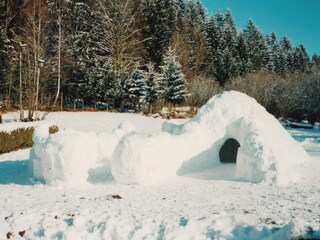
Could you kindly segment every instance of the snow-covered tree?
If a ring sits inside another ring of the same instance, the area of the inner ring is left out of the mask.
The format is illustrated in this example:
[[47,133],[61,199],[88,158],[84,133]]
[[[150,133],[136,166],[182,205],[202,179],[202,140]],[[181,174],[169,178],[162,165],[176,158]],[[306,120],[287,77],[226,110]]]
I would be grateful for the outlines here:
[[294,53],[294,65],[297,72],[304,73],[308,73],[310,70],[310,59],[308,54],[304,46],[302,44],[295,48],[293,55]]
[[145,93],[145,88],[144,73],[142,70],[136,69],[133,72],[131,77],[127,83],[127,85],[129,97],[133,102],[135,106],[135,110],[136,109],[136,105],[140,103],[144,97]]
[[137,46],[140,41],[135,38],[135,34],[139,33],[140,29],[135,29],[135,19],[131,9],[134,7],[134,2],[130,0],[98,0],[103,14],[103,26],[100,27],[107,29],[109,35],[107,41],[110,47],[110,57],[112,65],[113,65],[114,77],[113,91],[115,104],[116,107],[121,107],[123,99],[127,97],[125,94],[128,90],[126,85],[131,72],[134,70],[136,62],[140,60],[137,56]]
[[251,63],[249,59],[248,48],[246,40],[242,31],[240,31],[237,37],[236,44],[235,48],[237,53],[237,65],[239,74],[243,74],[248,72],[251,67]]
[[161,67],[163,78],[165,82],[166,86],[164,94],[164,98],[166,102],[171,103],[174,105],[178,104],[182,104],[187,98],[189,94],[187,90],[187,85],[185,77],[181,70],[181,65],[176,59],[176,57],[175,52],[170,46],[164,57],[164,65],[162,66]]
[[174,31],[176,27],[177,21],[177,10],[178,6],[176,1],[168,0],[142,0],[141,5],[143,21],[145,27],[142,29],[142,33],[144,40],[145,45],[148,55],[149,59],[153,62],[158,66],[161,64],[162,60],[165,50],[171,42]]
[[149,108],[149,112],[152,113],[152,107],[154,103],[155,103],[159,96],[157,80],[156,74],[157,76],[157,74],[154,69],[154,65],[151,63],[150,62],[147,66],[148,70],[145,73],[145,89],[144,102],[148,104]]
[[248,23],[247,27],[245,30],[245,34],[246,36],[249,53],[249,57],[250,61],[252,64],[252,71],[260,70],[260,69],[265,67],[268,63],[268,53],[267,55],[268,47],[264,37],[262,33],[255,25],[252,20],[249,20]]
[[206,12],[202,4],[198,1],[187,1],[185,9],[185,15],[183,28],[177,31],[183,32],[185,41],[180,44],[180,49],[185,49],[179,52],[188,52],[188,59],[187,63],[180,62],[184,65],[184,69],[188,75],[190,74],[197,75],[204,70],[205,62],[205,41],[206,17]]
[[320,56],[315,53],[314,53],[312,57],[311,63],[312,65],[312,71],[315,72],[320,70]]
[[74,64],[71,74],[71,81],[68,82],[71,92],[68,94],[76,95],[77,98],[84,98],[88,100],[94,100],[96,91],[95,86],[102,81],[101,76],[103,76],[103,66],[111,52],[109,44],[109,37],[110,35],[106,27],[102,13],[99,8],[99,5],[97,1],[73,0],[75,1],[67,1],[68,20],[70,24],[68,25],[67,34],[67,41]]
[[186,18],[188,25],[189,25],[198,29],[203,29],[205,28],[206,16],[206,12],[203,6],[199,0],[195,1],[197,2],[192,1],[188,1],[186,5]]
[[206,65],[206,72],[217,80],[222,87],[227,80],[234,76],[238,74],[239,63],[237,60],[238,53],[237,50],[237,32],[233,18],[231,13],[228,9],[224,18],[221,13],[216,14],[216,16],[210,19],[207,25],[207,29],[206,34],[207,37],[206,42],[207,56]]
[[230,10],[227,10],[226,14],[225,15],[223,29],[224,45],[224,49],[223,53],[224,57],[224,70],[226,74],[225,74],[224,78],[220,76],[220,81],[219,81],[222,86],[225,82],[232,77],[236,76],[238,73],[237,50],[236,52],[237,36],[237,32],[235,24]]
[[270,35],[266,35],[265,39],[267,46],[267,55],[268,61],[266,65],[266,68],[270,71],[275,71],[275,66],[276,56],[277,52],[276,52],[279,46],[278,43],[276,34],[273,31]]
[[211,17],[208,22],[207,24],[206,31],[206,54],[207,52],[206,61],[206,71],[209,75],[214,76],[215,74],[215,63],[216,63],[218,59],[217,58],[219,54],[223,51],[224,42],[223,33],[221,28],[219,28],[220,23],[218,23],[218,18],[220,19],[217,14],[215,17]]

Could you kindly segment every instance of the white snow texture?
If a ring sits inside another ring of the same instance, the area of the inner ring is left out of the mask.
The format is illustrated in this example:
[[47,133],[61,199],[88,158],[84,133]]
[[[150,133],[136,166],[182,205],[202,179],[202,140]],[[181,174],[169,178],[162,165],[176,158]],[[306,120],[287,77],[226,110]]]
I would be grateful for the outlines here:
[[177,175],[183,175],[212,168],[217,171],[223,171],[225,165],[219,161],[219,151],[226,140],[230,138],[236,139],[240,145],[236,164],[229,164],[232,169],[223,179],[247,181],[256,183],[263,182],[270,184],[284,184],[299,181],[299,175],[296,170],[299,164],[309,159],[308,155],[300,145],[294,141],[277,120],[253,99],[242,93],[231,91],[213,97],[206,105],[202,107],[194,118],[182,125],[164,124],[162,133],[148,135],[134,132],[134,127],[129,123],[123,124],[111,134],[90,132],[86,133],[68,130],[60,132],[54,135],[38,139],[37,135],[40,130],[35,131],[35,143],[30,155],[32,170],[32,176],[37,180],[49,183],[61,180],[70,184],[82,184],[88,181],[89,170],[102,166],[111,167],[112,174],[117,182],[128,184],[151,184],[163,182]]
[[135,130],[135,127],[129,122],[123,122],[114,130],[112,134],[100,133],[92,132],[86,133],[69,129],[60,131],[56,134],[48,136],[44,138],[38,136],[43,136],[43,126],[38,126],[35,130],[33,138],[34,140],[34,145],[30,152],[30,161],[29,169],[31,172],[31,176],[36,180],[51,184],[57,182],[61,181],[71,185],[81,185],[86,184],[89,177],[89,172],[100,167],[108,168],[109,166],[111,155],[116,145],[123,136]]

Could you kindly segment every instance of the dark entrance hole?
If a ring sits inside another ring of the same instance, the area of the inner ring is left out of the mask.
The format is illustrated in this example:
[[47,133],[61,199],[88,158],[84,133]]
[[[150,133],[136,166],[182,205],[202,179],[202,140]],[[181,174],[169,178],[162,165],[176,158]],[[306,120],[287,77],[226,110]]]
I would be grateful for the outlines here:
[[229,139],[227,139],[221,148],[219,152],[219,157],[221,162],[224,163],[236,163],[238,151],[238,149],[240,146],[239,142],[235,139],[231,138]]

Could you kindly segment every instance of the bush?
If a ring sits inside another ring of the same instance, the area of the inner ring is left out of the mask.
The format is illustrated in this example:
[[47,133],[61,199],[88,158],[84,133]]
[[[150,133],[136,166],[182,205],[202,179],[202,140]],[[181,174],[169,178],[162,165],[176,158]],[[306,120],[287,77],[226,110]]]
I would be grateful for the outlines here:
[[188,83],[188,91],[189,91],[191,95],[188,100],[188,104],[193,107],[200,107],[204,105],[204,104],[221,90],[219,84],[214,79],[210,79],[200,76],[199,76]]
[[[6,132],[0,131],[0,154],[6,153],[17,150],[27,148],[29,148],[33,146],[33,142],[32,138],[34,130],[34,127],[29,127],[27,128],[19,128],[10,132]],[[54,125],[50,127],[49,128],[49,134],[53,134],[59,131],[59,130],[58,126]]]
[[242,92],[256,99],[261,105],[265,107],[267,111],[277,117],[292,118],[296,120],[308,120],[311,122],[320,121],[320,73],[315,73],[311,75],[291,75],[284,78],[272,72],[266,71],[259,71],[261,72],[251,73],[246,75],[232,80],[227,83],[224,90],[234,90]]

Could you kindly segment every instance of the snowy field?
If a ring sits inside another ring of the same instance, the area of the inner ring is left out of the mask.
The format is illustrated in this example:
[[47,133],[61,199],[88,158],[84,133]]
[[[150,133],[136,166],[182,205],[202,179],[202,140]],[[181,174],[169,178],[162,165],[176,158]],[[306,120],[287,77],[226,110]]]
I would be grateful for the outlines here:
[[[211,169],[173,178],[161,183],[152,185],[120,184],[115,182],[111,174],[106,174],[110,169],[99,169],[91,176],[90,183],[76,186],[68,186],[64,184],[36,184],[29,180],[28,169],[30,149],[0,155],[0,239],[95,239],[155,239],[159,240],[170,239],[184,240],[195,239],[320,239],[320,129],[313,130],[288,130],[293,137],[311,156],[311,160],[301,166],[300,171],[304,177],[301,182],[284,186],[225,180],[223,171],[228,172],[230,167],[226,164],[219,173]],[[149,134],[160,132],[164,121],[131,114],[80,112],[82,113],[53,113],[48,116],[48,121],[56,123],[62,129],[72,129],[82,132],[92,131],[109,134],[123,121],[131,121],[138,133]],[[17,112],[3,115],[4,123],[0,129],[18,117]],[[74,144],[74,151],[80,150]]]

